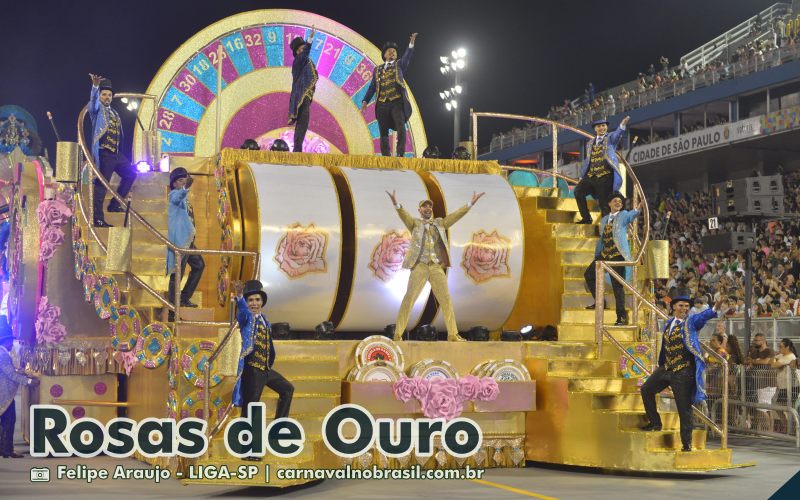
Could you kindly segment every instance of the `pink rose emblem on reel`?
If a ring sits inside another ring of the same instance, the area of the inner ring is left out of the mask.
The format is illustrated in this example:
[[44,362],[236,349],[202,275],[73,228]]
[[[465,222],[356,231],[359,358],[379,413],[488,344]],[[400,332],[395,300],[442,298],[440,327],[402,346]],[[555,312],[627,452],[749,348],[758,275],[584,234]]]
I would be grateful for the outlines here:
[[383,235],[381,241],[373,250],[369,266],[375,277],[385,282],[391,281],[398,272],[402,269],[402,265],[407,251],[410,245],[410,237],[408,232],[400,233],[393,231]]
[[325,272],[327,268],[325,260],[325,254],[327,246],[327,233],[316,228],[313,223],[306,227],[295,222],[279,241],[275,257],[281,271],[291,278],[298,278],[308,273],[319,272]]
[[495,277],[506,276],[510,275],[510,268],[508,264],[508,256],[511,249],[510,240],[502,236],[496,230],[491,233],[481,231],[473,234],[472,241],[466,245],[461,265],[467,275],[476,283],[484,282]]

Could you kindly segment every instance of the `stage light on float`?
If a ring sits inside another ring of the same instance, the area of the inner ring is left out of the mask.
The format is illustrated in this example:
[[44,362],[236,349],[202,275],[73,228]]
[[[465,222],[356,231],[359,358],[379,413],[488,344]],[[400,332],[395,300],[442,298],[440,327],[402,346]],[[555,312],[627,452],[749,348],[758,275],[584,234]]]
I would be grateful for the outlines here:
[[315,339],[320,340],[331,340],[334,338],[335,330],[333,323],[330,321],[325,321],[315,326]]
[[135,168],[138,173],[145,173],[150,172],[152,171],[152,167],[148,162],[144,161],[140,161],[135,164]]
[[519,332],[522,340],[528,341],[529,340],[533,337],[534,329],[533,325],[526,325],[521,328]]
[[291,338],[291,331],[290,324],[285,322],[271,324],[273,338],[278,339],[287,339]]
[[489,332],[488,328],[481,326],[477,326],[470,329],[466,334],[465,338],[470,341],[489,341]]
[[425,324],[417,327],[413,331],[413,339],[419,341],[436,341],[438,336],[437,330],[435,326],[429,324]]
[[520,331],[514,330],[506,330],[501,333],[501,341],[521,341],[522,337]]
[[[390,324],[385,326],[383,333],[384,336],[390,339],[393,339],[395,334],[396,324]],[[405,332],[402,333],[405,334]]]

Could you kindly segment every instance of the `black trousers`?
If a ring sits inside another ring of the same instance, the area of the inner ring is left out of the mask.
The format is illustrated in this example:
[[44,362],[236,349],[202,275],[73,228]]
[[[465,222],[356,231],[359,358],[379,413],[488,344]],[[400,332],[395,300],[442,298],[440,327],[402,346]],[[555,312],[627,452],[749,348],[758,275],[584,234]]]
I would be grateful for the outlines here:
[[14,450],[13,445],[14,431],[16,420],[15,402],[14,399],[2,415],[0,415],[0,455],[10,455]]
[[609,198],[612,193],[613,187],[613,175],[606,175],[600,178],[595,178],[583,177],[575,187],[574,193],[580,214],[583,220],[591,220],[591,216],[588,209],[586,197],[590,195],[598,202],[602,215],[607,215],[610,211],[608,204]]
[[300,106],[298,110],[295,127],[293,152],[302,152],[302,148],[305,136],[308,128],[310,117],[310,113],[311,99],[305,98]]
[[376,107],[376,117],[379,125],[381,154],[384,156],[391,156],[389,144],[389,129],[395,130],[397,134],[396,156],[402,157],[405,153],[406,134],[405,123],[405,112],[402,98],[387,103],[377,102]]
[[275,418],[288,417],[294,390],[294,386],[284,377],[278,372],[271,369],[264,371],[255,368],[246,363],[242,375],[242,416],[246,418],[249,414],[249,404],[260,401],[263,390],[265,386],[278,393],[279,397],[276,409]]
[[[612,279],[611,282],[615,300],[616,312],[619,317],[626,315],[624,289],[623,285],[617,281]],[[595,266],[598,259],[594,259],[585,271],[584,276],[586,284],[589,289],[592,296],[597,301],[595,294],[596,279],[597,279]],[[623,277],[625,276],[625,266],[612,266],[612,269],[618,274]],[[623,261],[624,257],[620,256],[609,261]]]
[[[180,299],[182,303],[189,301],[196,290],[198,286],[205,267],[204,260],[201,255],[183,255],[181,262],[181,275],[184,275],[187,263],[190,267],[190,271],[186,282],[182,290]],[[172,273],[170,276],[168,301],[172,301],[174,298],[176,273]],[[196,248],[192,242],[190,248]]]
[[[125,156],[119,153],[113,153],[101,147],[99,155],[99,168],[103,176],[107,181],[111,179],[112,174],[116,172],[121,179],[118,189],[118,194],[123,198],[128,195],[136,178],[136,173],[135,169]],[[98,179],[94,180],[94,197],[93,201],[94,217],[95,220],[104,220],[103,202],[106,194],[106,189]],[[121,206],[116,200],[112,200],[109,206],[114,207]]]
[[695,387],[695,367],[692,365],[677,372],[668,371],[663,367],[658,367],[642,386],[640,390],[648,420],[653,425],[663,425],[657,410],[656,395],[667,387],[672,389],[677,406],[680,422],[680,437],[684,447],[691,447],[693,422],[692,407],[692,397]]

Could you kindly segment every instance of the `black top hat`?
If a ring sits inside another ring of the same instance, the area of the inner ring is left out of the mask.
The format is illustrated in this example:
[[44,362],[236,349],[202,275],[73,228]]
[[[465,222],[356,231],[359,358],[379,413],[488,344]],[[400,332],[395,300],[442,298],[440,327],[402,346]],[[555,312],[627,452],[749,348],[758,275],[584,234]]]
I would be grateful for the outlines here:
[[173,189],[174,182],[181,178],[185,178],[189,177],[188,171],[182,167],[178,167],[170,172],[170,189]]
[[111,80],[107,79],[103,79],[100,83],[99,85],[99,89],[100,91],[105,90],[109,90],[113,92],[113,86]]
[[240,149],[251,150],[257,150],[261,149],[257,141],[251,138],[249,138],[244,140],[244,141],[240,147]]
[[296,54],[297,49],[301,46],[307,43],[305,41],[302,37],[296,37],[291,41],[290,46],[291,49],[293,54]]
[[591,127],[593,128],[598,125],[604,124],[609,125],[609,121],[608,120],[604,118],[599,118],[601,119],[597,119],[592,122]]
[[396,50],[399,50],[398,45],[394,42],[387,42],[383,45],[382,50],[382,57],[385,62],[386,58],[385,54],[388,49],[393,48]]
[[678,296],[673,298],[671,302],[671,306],[674,308],[675,305],[680,302],[684,302],[691,306],[693,303],[691,299],[689,297],[685,296]]
[[258,280],[250,280],[245,283],[243,292],[243,296],[246,300],[249,296],[257,293],[261,295],[263,306],[267,303],[268,294],[264,291],[262,283]]
[[425,158],[439,158],[442,156],[438,147],[434,145],[430,145],[424,149],[422,156]]
[[623,205],[625,203],[626,199],[624,195],[618,191],[616,191],[610,195],[607,201],[608,201],[609,204],[613,199],[618,198],[622,201]]

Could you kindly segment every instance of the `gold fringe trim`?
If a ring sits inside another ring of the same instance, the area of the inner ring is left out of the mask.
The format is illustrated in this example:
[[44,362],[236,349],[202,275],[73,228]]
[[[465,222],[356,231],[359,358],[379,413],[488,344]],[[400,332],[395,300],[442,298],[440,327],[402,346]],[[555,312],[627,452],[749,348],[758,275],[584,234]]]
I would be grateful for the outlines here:
[[300,153],[269,151],[258,151],[234,149],[224,149],[221,154],[221,163],[228,168],[233,167],[237,162],[313,166],[321,166],[326,168],[343,167],[400,170],[413,170],[419,172],[440,172],[466,174],[487,174],[502,175],[503,171],[496,161],[486,161],[388,157],[372,155],[318,154],[310,153]]

